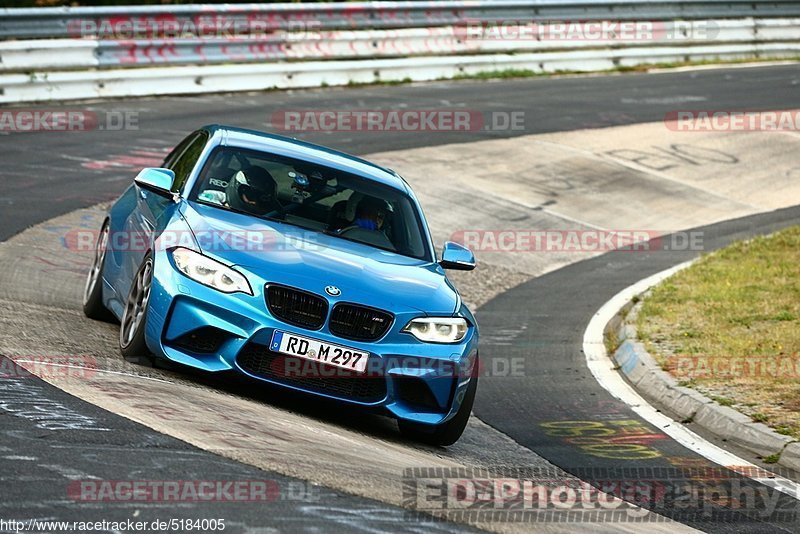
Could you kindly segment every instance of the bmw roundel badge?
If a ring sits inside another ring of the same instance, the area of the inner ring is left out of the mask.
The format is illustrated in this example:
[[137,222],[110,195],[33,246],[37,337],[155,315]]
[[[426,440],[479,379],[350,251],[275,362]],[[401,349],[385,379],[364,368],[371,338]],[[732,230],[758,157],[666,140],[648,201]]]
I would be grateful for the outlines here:
[[331,285],[325,287],[325,290],[328,295],[333,296],[338,296],[342,293],[338,287]]

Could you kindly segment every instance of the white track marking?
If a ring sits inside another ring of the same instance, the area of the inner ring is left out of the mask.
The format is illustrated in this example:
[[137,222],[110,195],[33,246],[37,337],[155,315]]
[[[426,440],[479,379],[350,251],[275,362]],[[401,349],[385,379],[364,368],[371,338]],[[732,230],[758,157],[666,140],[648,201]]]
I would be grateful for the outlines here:
[[557,141],[541,140],[535,142],[542,145],[550,145],[602,162],[616,165],[627,168],[636,172],[651,176],[660,180],[674,183],[695,191],[698,191],[726,202],[735,203],[758,212],[763,211],[762,207],[757,206],[731,198],[707,189],[702,188],[698,184],[689,182],[678,178],[669,174],[649,168],[645,166],[623,160],[614,156],[599,154],[593,151],[561,143]]
[[69,467],[56,464],[40,464],[40,467],[47,469],[56,473],[69,480],[83,480],[92,479],[99,480],[99,478],[88,474],[82,471]]
[[[593,317],[584,334],[583,347],[588,367],[599,384],[616,398],[627,404],[641,417],[661,430],[683,446],[713,462],[792,497],[800,501],[800,485],[741,458],[713,444],[657,410],[635,391],[614,368],[605,348],[604,339],[605,326],[619,311],[631,299],[676,273],[690,266],[696,260],[692,260],[655,274],[624,289],[603,305]],[[757,472],[769,473],[767,477],[750,476]]]

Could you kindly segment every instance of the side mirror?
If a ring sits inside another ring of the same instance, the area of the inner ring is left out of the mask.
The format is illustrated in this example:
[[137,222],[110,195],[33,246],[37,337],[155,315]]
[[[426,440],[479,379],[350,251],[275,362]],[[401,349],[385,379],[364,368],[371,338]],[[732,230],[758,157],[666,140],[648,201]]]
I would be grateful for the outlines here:
[[474,255],[471,250],[457,243],[448,241],[444,244],[441,261],[438,263],[445,269],[462,270],[466,271],[473,270],[476,266],[476,261]]
[[143,168],[135,178],[134,181],[138,186],[156,193],[166,196],[172,195],[171,189],[175,178],[175,174],[172,170],[164,168]]

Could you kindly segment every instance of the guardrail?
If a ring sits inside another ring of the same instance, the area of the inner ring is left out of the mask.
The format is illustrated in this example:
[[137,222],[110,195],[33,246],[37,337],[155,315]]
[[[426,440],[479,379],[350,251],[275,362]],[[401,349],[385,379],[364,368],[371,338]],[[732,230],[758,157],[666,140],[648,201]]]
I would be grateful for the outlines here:
[[[800,57],[800,1],[686,0],[677,1],[627,0],[612,3],[599,0],[380,2],[305,4],[145,6],[81,8],[0,9],[0,37],[17,38],[0,43],[0,102],[7,102],[248,90],[400,80],[431,80],[492,70],[523,69],[536,72],[589,71],[696,60]],[[618,24],[624,20],[645,33],[627,33],[616,27],[593,36],[572,36],[567,25],[574,24],[584,31],[593,24]],[[510,24],[517,33],[509,36],[501,33]]]
[[689,51],[684,47],[658,47],[567,51],[540,53],[467,56],[432,56],[424,59],[411,58],[347,61],[323,61],[288,63],[267,63],[251,65],[187,66],[45,73],[41,75],[12,74],[0,76],[0,102],[16,102],[203,93],[269,90],[279,88],[297,88],[394,81],[426,81],[512,69],[543,73],[603,71],[640,65],[679,62],[691,58],[695,60],[736,60],[757,57],[780,58],[800,58],[800,43],[771,43],[754,45],[718,45],[697,47]]
[[[710,42],[730,44],[784,42],[791,42],[800,39],[800,18],[788,19],[707,20],[663,23],[650,39],[627,38],[623,35],[577,41],[523,39],[515,40],[464,37],[464,29],[451,27],[353,31],[308,32],[299,40],[288,35],[251,37],[244,36],[233,39],[179,39],[96,40],[91,39],[15,41],[0,43],[0,73],[34,69],[112,68],[142,66],[237,63],[256,63],[265,61],[380,58],[439,55],[459,55],[584,49],[589,48],[706,45]],[[545,26],[542,32],[552,34]]]
[[201,5],[23,8],[0,8],[0,38],[64,38],[81,36],[114,37],[121,28],[162,29],[202,29],[209,32],[225,31],[237,34],[280,30],[291,31],[311,23],[319,30],[430,27],[455,25],[467,20],[486,22],[505,20],[674,20],[756,17],[800,17],[800,0],[771,0],[766,2],[750,0],[615,0],[445,0],[441,1],[316,3],[308,4],[209,4]]

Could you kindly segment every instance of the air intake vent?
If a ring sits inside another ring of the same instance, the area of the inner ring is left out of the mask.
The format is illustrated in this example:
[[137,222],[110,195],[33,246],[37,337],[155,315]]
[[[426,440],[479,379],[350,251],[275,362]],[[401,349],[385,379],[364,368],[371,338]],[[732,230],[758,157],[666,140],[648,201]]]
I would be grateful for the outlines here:
[[385,398],[387,393],[385,376],[378,374],[362,374],[333,367],[317,362],[296,358],[271,351],[267,346],[249,342],[243,348],[237,357],[237,363],[244,371],[261,378],[315,392],[364,403],[375,403]]
[[224,341],[230,338],[230,334],[222,330],[212,327],[203,327],[185,334],[170,343],[176,347],[194,353],[213,353],[217,351]]

